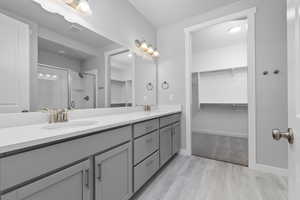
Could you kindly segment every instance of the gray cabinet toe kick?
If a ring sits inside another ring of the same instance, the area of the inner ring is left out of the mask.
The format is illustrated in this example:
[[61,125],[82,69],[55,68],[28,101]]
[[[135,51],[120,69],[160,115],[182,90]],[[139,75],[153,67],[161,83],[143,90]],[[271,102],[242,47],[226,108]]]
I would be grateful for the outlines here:
[[59,199],[70,200],[128,200],[148,182],[170,159],[180,151],[181,141],[180,113],[164,116],[104,131],[62,141],[19,152],[0,158],[0,200],[36,200],[40,199],[47,200]]

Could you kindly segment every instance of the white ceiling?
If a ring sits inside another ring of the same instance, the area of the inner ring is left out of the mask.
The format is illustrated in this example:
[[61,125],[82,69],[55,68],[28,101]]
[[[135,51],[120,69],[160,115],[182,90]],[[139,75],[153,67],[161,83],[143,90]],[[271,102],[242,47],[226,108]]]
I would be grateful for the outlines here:
[[134,5],[137,10],[141,13],[156,27],[160,27],[166,25],[175,23],[189,17],[196,15],[202,14],[209,11],[222,6],[230,4],[239,0],[127,0]]
[[[236,20],[234,21],[230,21],[215,25],[202,29],[192,34],[192,46],[194,51],[201,51],[211,49],[221,48],[226,46],[244,43],[246,43],[247,39],[247,20]],[[228,30],[234,27],[240,27],[243,29],[239,32],[233,33],[229,33]]]
[[47,28],[52,31],[70,38],[76,41],[81,42],[89,46],[96,48],[101,48],[105,46],[109,45],[113,43],[112,41],[81,26],[77,27],[80,27],[81,31],[77,32],[70,29],[72,24],[68,22],[58,15],[50,13],[41,8],[41,6],[31,0],[0,0],[0,9],[11,13],[16,16],[27,19],[38,24],[39,25]]

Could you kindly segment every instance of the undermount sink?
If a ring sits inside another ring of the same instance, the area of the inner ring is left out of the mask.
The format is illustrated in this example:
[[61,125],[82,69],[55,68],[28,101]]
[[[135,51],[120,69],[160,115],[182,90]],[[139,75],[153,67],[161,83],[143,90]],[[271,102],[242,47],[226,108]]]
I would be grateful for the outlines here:
[[71,122],[66,122],[56,123],[50,124],[43,127],[45,129],[54,129],[67,128],[78,127],[85,126],[89,126],[94,125],[98,123],[97,121],[69,121]]

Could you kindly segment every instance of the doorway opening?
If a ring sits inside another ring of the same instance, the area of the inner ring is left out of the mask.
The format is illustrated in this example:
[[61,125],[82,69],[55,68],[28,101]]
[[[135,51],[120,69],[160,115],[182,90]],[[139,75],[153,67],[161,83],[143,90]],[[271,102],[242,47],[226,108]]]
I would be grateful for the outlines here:
[[185,29],[186,49],[186,112],[187,154],[194,155],[239,164],[255,168],[256,159],[255,158],[255,76],[254,19],[255,9],[251,9],[245,11],[202,23]]

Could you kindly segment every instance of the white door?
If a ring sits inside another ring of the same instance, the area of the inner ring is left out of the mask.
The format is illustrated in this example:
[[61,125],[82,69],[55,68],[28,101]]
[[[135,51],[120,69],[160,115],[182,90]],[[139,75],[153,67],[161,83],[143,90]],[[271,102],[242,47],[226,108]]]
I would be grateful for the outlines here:
[[21,22],[6,16],[0,13],[0,22],[1,26],[0,31],[0,113],[16,112],[20,112],[24,110],[29,110],[29,26]]
[[287,0],[287,12],[288,34],[288,119],[289,125],[293,130],[295,138],[294,139],[294,143],[289,145],[289,200],[300,200],[300,134],[300,15],[299,11],[300,7],[300,0]]

